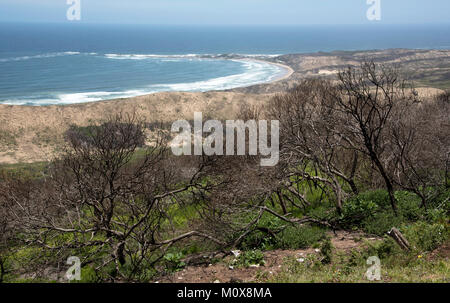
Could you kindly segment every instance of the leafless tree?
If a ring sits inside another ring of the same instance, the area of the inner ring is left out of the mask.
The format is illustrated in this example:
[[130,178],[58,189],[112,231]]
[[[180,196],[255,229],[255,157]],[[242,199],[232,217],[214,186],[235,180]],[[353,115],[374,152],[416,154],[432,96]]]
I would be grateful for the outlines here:
[[338,92],[331,82],[319,80],[304,80],[298,86],[288,93],[280,95],[274,98],[267,107],[267,116],[280,121],[280,151],[282,166],[286,169],[285,178],[286,190],[302,203],[309,204],[305,196],[296,185],[304,180],[315,187],[321,187],[325,193],[333,193],[336,203],[337,210],[341,212],[343,200],[348,196],[344,189],[345,185],[354,194],[359,193],[355,180],[357,171],[359,151],[346,149],[342,142],[342,138],[336,132],[335,125],[340,122],[339,117],[340,113],[333,107],[329,106]]
[[334,132],[341,137],[347,149],[355,150],[367,156],[373,164],[381,176],[388,192],[392,208],[397,214],[397,205],[394,195],[393,170],[388,166],[391,160],[385,149],[391,144],[388,131],[393,112],[396,107],[404,107],[417,101],[417,94],[411,86],[404,80],[400,78],[398,70],[392,67],[377,65],[372,62],[364,62],[359,69],[349,68],[338,75],[337,93],[329,105],[338,113],[341,120]]
[[394,181],[399,187],[412,192],[421,198],[422,206],[426,207],[428,202],[439,194],[441,189],[445,188],[446,180],[446,176],[448,173],[448,161],[450,142],[450,102],[445,99],[445,93],[433,99],[409,105],[395,110],[390,129],[391,137],[391,145],[389,151],[393,154],[392,169],[395,169],[394,177]]
[[195,192],[206,190],[208,186],[199,181],[204,164],[200,159],[188,161],[170,156],[167,149],[166,138],[162,135],[148,147],[141,148],[145,134],[144,123],[133,116],[113,116],[105,123],[90,128],[91,133],[82,133],[72,129],[68,139],[69,146],[60,159],[53,163],[48,177],[32,184],[24,191],[24,185],[3,187],[1,191],[5,200],[14,201],[12,209],[15,220],[21,224],[26,244],[40,246],[46,251],[53,251],[55,255],[79,254],[83,264],[92,264],[98,272],[109,275],[110,280],[140,280],[146,269],[154,267],[171,245],[178,241],[191,237],[202,237],[216,243],[221,243],[213,237],[195,230],[182,232],[172,230],[170,212],[184,198]]

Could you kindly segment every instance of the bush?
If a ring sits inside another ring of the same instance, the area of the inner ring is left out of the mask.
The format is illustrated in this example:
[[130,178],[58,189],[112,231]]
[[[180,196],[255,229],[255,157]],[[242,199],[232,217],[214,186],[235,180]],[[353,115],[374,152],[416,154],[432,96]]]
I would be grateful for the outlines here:
[[365,219],[362,224],[363,228],[366,233],[381,236],[385,235],[392,227],[400,226],[402,222],[402,217],[396,217],[393,213],[388,211],[377,213]]
[[276,247],[284,249],[299,249],[306,248],[310,247],[321,240],[325,237],[325,233],[324,229],[314,226],[304,226],[298,227],[290,226],[283,230],[280,234],[277,240]]
[[330,264],[332,259],[332,254],[333,246],[329,237],[327,237],[322,243],[320,247],[320,252],[323,258],[321,259],[322,264]]
[[382,241],[378,241],[374,243],[373,243],[368,242],[368,247],[364,255],[363,253],[363,258],[364,260],[371,256],[376,256],[380,258],[381,259],[389,257],[393,255],[393,254],[400,253],[401,251],[397,244],[395,243],[393,239],[392,239],[387,236],[385,236],[385,237]]
[[101,283],[103,280],[101,276],[99,276],[99,274],[93,267],[89,266],[84,266],[81,270],[81,281],[78,281],[74,280],[69,283]]
[[182,260],[183,256],[184,255],[180,252],[176,253],[168,253],[164,256],[164,260],[166,268],[167,271],[171,272],[175,272],[180,270],[184,268],[186,264]]
[[424,209],[420,207],[421,202],[417,195],[407,192],[401,191],[395,192],[395,196],[398,202],[399,212],[402,217],[407,220],[413,222],[419,220],[424,214]]
[[446,210],[442,209],[430,209],[426,211],[425,216],[429,223],[436,223],[445,224],[448,220],[448,215]]
[[263,266],[265,264],[264,257],[263,253],[259,250],[248,250],[250,251],[245,251],[240,254],[237,260],[236,266],[241,266],[248,267],[252,265],[259,265]]
[[395,192],[395,196],[398,203],[399,215],[395,216],[390,208],[389,200],[387,192],[383,190],[376,190],[363,193],[345,203],[343,209],[343,213],[341,217],[341,222],[344,227],[362,228],[366,233],[382,236],[393,227],[400,227],[400,225],[409,222],[414,222],[427,218],[433,222],[439,222],[443,223],[446,219],[446,211],[441,211],[421,208],[421,201],[419,197],[412,193],[404,191],[399,191]]
[[441,245],[447,240],[448,240],[449,232],[448,228],[442,224],[431,224],[424,222],[418,222],[412,225],[404,226],[403,225],[401,229],[407,239],[412,247],[417,250],[422,251],[431,251],[435,249]]
[[380,196],[384,196],[384,191],[375,191],[358,195],[358,196],[347,201],[343,206],[341,219],[342,223],[346,226],[360,226],[364,219],[365,219],[372,215],[380,208],[380,204],[384,205]]
[[[268,250],[272,249],[276,247],[277,239],[266,233],[259,230],[257,230],[248,235],[241,244],[240,247],[243,250],[259,249],[264,250]],[[258,228],[273,231],[275,232],[282,228],[285,223],[284,221],[271,215],[265,214],[261,219],[258,224]]]
[[366,201],[370,201],[377,205],[379,208],[384,209],[391,209],[388,192],[387,191],[382,189],[378,189],[378,190],[369,191],[361,193],[357,196],[359,200]]
[[[284,228],[280,233],[276,233],[275,237],[267,233],[257,231],[247,236],[241,245],[240,248],[244,250],[258,249],[262,250],[281,249],[298,249],[307,248],[321,241],[325,236],[325,229],[315,226],[289,226]],[[265,228],[273,231],[282,228],[273,223],[275,221],[269,221],[273,224],[266,224]]]

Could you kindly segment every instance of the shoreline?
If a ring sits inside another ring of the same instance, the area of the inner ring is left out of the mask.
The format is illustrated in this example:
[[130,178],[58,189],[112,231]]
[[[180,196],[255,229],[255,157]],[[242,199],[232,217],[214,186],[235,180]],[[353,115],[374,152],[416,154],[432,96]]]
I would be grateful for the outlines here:
[[[285,80],[291,77],[294,72],[295,72],[294,69],[287,65],[286,64],[278,63],[273,62],[259,59],[248,59],[250,60],[245,59],[243,60],[249,61],[253,61],[265,63],[277,66],[282,68],[286,70],[286,73],[283,75],[269,81],[257,84],[254,84],[246,86],[244,87],[249,87],[249,86],[265,84],[274,83],[280,81]],[[241,87],[235,87],[238,88],[243,88]]]
[[[181,93],[188,92],[199,93],[218,92],[231,91],[235,89],[251,87],[257,85],[265,85],[273,83],[287,79],[296,71],[289,66],[284,64],[268,61],[261,59],[248,58],[244,58],[228,59],[224,60],[247,62],[255,62],[267,64],[275,66],[284,70],[283,74],[275,77],[267,81],[258,82],[247,84],[249,85],[238,86],[226,89],[214,89],[194,91],[172,90],[162,91],[158,91],[136,95],[129,96],[120,98],[116,98],[104,99],[92,101],[80,101],[72,103],[64,104],[46,104],[42,105],[30,104],[16,104],[0,103],[0,107],[2,106],[27,107],[32,107],[65,106],[63,107],[74,105],[88,104],[101,102],[105,102],[117,100],[133,99],[138,97],[142,97],[150,95],[154,95],[160,93]],[[206,81],[210,81],[216,78],[213,78]]]

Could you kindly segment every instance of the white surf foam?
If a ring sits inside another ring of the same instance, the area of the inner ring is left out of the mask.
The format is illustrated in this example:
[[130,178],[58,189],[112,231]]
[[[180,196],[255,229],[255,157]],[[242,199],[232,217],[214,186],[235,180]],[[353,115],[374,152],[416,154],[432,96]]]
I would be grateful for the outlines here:
[[[247,59],[229,59],[242,64],[245,70],[243,73],[201,81],[186,83],[178,83],[150,85],[145,88],[120,92],[112,92],[104,91],[58,94],[51,98],[35,99],[31,99],[27,100],[23,98],[15,100],[8,100],[0,101],[1,104],[20,105],[34,105],[38,106],[45,105],[83,103],[121,98],[125,98],[165,91],[175,91],[198,92],[217,90],[223,90],[259,84],[271,81],[286,74],[287,70],[280,66],[265,62]],[[185,55],[172,55],[169,57],[165,55],[136,55],[108,54],[107,57],[114,59],[123,59],[140,60],[147,58],[167,58],[164,60],[190,60],[197,55],[193,54]]]
[[167,55],[147,54],[105,54],[105,57],[109,59],[124,60],[143,60],[147,59],[164,58],[168,59],[169,58],[181,58],[179,59],[188,58],[197,58],[201,56],[201,55],[196,54],[176,55]]
[[130,91],[118,92],[104,92],[100,91],[96,92],[76,93],[68,94],[62,94],[58,96],[58,102],[53,104],[65,104],[82,103],[98,101],[110,99],[124,98],[141,95],[148,93],[144,90],[128,90]]
[[245,66],[246,70],[244,73],[223,77],[216,78],[208,80],[189,83],[164,84],[160,85],[153,85],[152,88],[158,91],[199,91],[222,90],[259,84],[271,81],[280,76],[286,72],[282,67],[263,62],[236,60],[232,60],[235,61],[242,62]]
[[79,52],[75,52],[69,51],[71,52],[64,52],[50,53],[37,55],[27,56],[16,57],[6,58],[2,58],[1,57],[0,62],[4,62],[21,61],[35,59],[49,58],[56,57],[64,56],[77,55],[82,54]]
[[163,54],[119,54],[111,53],[109,54],[105,54],[104,56],[109,59],[124,60],[138,60],[153,59],[157,58],[162,59],[183,59],[187,58],[210,59],[227,59],[235,57],[250,58],[274,58],[280,56],[280,54],[241,54],[237,53],[225,54],[184,54],[180,55],[176,54],[167,55]]
[[[130,60],[161,59],[184,59],[189,58],[193,59],[196,58],[200,59],[217,58],[221,58],[226,59],[233,56],[237,57],[248,58],[274,58],[280,56],[279,54],[211,54],[176,54],[172,55],[156,54],[120,54],[110,53],[103,56],[109,59],[124,60]],[[100,55],[95,52],[83,53],[76,51],[68,51],[66,52],[58,52],[35,55],[16,57],[4,58],[0,58],[0,62],[25,61],[23,60],[39,59],[75,55],[86,55],[95,56]]]

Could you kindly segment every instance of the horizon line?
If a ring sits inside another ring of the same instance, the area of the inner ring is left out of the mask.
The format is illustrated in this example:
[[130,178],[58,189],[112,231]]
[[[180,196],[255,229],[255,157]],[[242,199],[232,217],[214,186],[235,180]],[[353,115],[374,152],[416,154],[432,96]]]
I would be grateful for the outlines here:
[[5,20],[7,21],[0,20],[0,24],[10,23],[31,24],[70,24],[77,25],[75,24],[90,25],[132,25],[163,26],[192,26],[199,27],[203,26],[238,27],[236,26],[245,27],[280,27],[311,26],[382,26],[387,25],[391,26],[400,25],[408,26],[433,25],[450,25],[450,21],[446,22],[434,22],[412,23],[397,23],[375,22],[353,23],[320,23],[284,24],[272,24],[234,23],[230,24],[212,23],[204,23],[200,24],[190,23],[142,23],[124,22],[120,23],[87,21],[70,21],[66,20],[62,21],[41,21],[35,20],[31,21],[21,20]]

